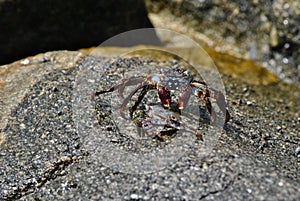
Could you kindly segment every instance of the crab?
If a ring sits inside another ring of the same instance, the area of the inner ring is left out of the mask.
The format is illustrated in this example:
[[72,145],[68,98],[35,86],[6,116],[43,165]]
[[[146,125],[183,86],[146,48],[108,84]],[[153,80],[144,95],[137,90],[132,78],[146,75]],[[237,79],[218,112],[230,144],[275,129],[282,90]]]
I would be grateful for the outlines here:
[[[204,102],[209,113],[211,117],[212,124],[216,123],[216,113],[213,108],[211,103],[210,98],[215,99],[217,104],[220,109],[224,114],[226,124],[230,119],[230,115],[226,107],[225,96],[219,91],[208,87],[204,81],[199,80],[195,80],[191,70],[185,69],[178,64],[177,64],[170,67],[163,68],[160,74],[155,74],[147,76],[143,76],[133,77],[123,79],[118,83],[107,90],[98,91],[92,94],[93,98],[100,95],[118,90],[119,95],[123,98],[123,93],[126,86],[135,86],[134,88],[124,100],[119,109],[121,116],[126,119],[124,112],[124,110],[131,99],[133,95],[140,91],[140,93],[134,105],[130,108],[129,113],[132,120],[133,114],[134,113],[145,96],[149,90],[157,90],[158,96],[164,108],[170,108],[172,103],[171,96],[172,96],[171,92],[176,90],[179,94],[176,100],[178,110],[183,110],[188,103],[191,94],[192,94],[198,97]],[[171,121],[170,117],[163,117],[166,121],[170,122]]]

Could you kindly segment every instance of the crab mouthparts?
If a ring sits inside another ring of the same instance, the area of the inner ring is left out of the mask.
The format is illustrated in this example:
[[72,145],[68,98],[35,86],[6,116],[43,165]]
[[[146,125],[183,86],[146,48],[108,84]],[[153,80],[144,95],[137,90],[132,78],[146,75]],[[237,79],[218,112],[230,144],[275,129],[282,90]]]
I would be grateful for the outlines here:
[[171,103],[171,100],[169,99],[168,99],[161,100],[162,103],[164,107],[170,107]]

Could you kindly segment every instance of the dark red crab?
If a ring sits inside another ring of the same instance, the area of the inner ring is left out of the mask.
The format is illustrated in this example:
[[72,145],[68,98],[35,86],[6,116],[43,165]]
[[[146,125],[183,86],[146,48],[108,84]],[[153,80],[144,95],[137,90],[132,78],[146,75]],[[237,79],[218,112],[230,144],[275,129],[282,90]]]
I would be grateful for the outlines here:
[[210,98],[215,99],[217,104],[221,111],[225,113],[225,123],[229,121],[230,115],[226,108],[226,104],[224,95],[220,91],[213,89],[209,88],[205,82],[203,81],[194,80],[194,78],[191,74],[189,70],[183,69],[177,64],[169,68],[164,69],[160,74],[150,75],[151,76],[132,77],[124,79],[119,83],[113,86],[109,89],[95,92],[92,96],[98,96],[98,95],[118,90],[120,96],[123,96],[123,92],[126,86],[131,86],[135,85],[135,87],[130,93],[124,100],[120,107],[120,115],[125,119],[124,110],[128,103],[134,94],[141,90],[137,100],[130,110],[130,118],[139,105],[148,91],[153,89],[157,89],[158,95],[164,107],[169,108],[171,104],[171,91],[178,91],[179,93],[177,100],[176,99],[178,109],[182,110],[187,104],[189,100],[191,93],[203,100],[210,115],[212,120],[212,124],[216,122],[216,113],[213,108],[211,103]]

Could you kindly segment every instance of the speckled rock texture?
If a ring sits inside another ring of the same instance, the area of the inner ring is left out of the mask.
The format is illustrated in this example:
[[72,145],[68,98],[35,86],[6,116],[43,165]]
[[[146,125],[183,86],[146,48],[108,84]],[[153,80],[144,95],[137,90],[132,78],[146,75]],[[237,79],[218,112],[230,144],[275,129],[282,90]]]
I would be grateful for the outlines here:
[[[78,123],[73,115],[96,110],[95,107],[78,107],[74,110],[77,99],[74,95],[74,91],[78,90],[78,77],[83,68],[92,74],[96,66],[101,67],[103,79],[99,82],[93,82],[90,77],[80,76],[82,80],[90,84],[83,88],[87,91],[111,86],[123,75],[119,73],[133,67],[155,62],[155,58],[151,61],[140,58],[118,58],[117,60],[107,57],[85,56],[81,53],[63,51],[59,52],[51,52],[26,59],[1,68],[1,102],[5,103],[6,113],[1,113],[0,144],[0,200],[164,200],[300,200],[300,178],[299,171],[300,143],[299,128],[300,118],[299,110],[300,92],[297,87],[280,82],[264,85],[258,85],[247,83],[240,79],[222,73],[222,79],[226,88],[228,108],[233,118],[221,130],[212,150],[204,157],[200,157],[201,148],[195,145],[202,143],[192,137],[190,145],[179,159],[160,170],[145,174],[126,173],[101,162],[85,144],[86,132],[78,129]],[[103,135],[116,134],[113,129],[98,124],[95,111],[94,121],[88,122],[86,128],[97,127],[103,130]],[[134,153],[137,144],[129,140],[122,146],[131,146]],[[91,96],[81,97],[91,102]],[[110,118],[112,113],[107,112],[105,117]],[[12,87],[14,91],[4,91]],[[182,147],[174,147],[176,151]],[[26,79],[29,74],[32,79]],[[202,103],[201,108],[206,109]]]
[[292,82],[300,85],[300,59],[300,29],[300,2],[291,0],[268,0],[264,1],[260,0],[240,1],[235,0],[225,1],[214,0],[210,1],[194,0],[146,0],[149,12],[149,16],[155,27],[166,27],[189,35],[200,42],[209,46],[214,47],[216,51],[226,52],[233,55],[251,59],[258,62],[282,79],[288,82]]

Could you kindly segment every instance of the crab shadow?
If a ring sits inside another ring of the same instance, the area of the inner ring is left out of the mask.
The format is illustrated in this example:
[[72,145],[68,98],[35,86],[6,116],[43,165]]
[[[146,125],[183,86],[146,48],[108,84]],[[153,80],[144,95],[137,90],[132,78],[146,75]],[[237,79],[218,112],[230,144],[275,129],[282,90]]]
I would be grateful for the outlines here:
[[244,137],[245,138],[249,139],[250,137],[250,135],[246,132],[244,131],[247,126],[246,126],[240,121],[236,119],[232,118],[231,121],[230,121],[224,125],[224,129],[226,133],[229,138],[233,138],[241,142],[245,141]]

